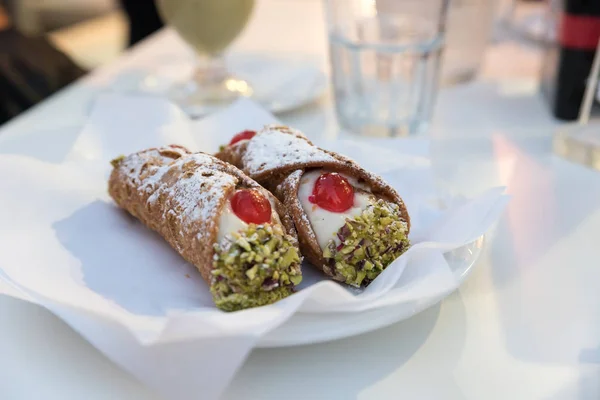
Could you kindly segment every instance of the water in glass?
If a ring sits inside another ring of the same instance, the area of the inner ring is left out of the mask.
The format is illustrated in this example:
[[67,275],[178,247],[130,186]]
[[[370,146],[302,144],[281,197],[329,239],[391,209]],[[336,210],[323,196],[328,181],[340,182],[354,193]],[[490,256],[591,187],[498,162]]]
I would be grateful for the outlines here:
[[430,119],[436,91],[440,56],[443,43],[443,35],[436,25],[437,21],[412,15],[391,14],[371,17],[355,20],[351,36],[342,29],[330,30],[329,37],[333,84],[336,98],[336,105],[339,123],[345,128],[353,132],[371,136],[386,136],[403,135],[421,132],[426,128]]

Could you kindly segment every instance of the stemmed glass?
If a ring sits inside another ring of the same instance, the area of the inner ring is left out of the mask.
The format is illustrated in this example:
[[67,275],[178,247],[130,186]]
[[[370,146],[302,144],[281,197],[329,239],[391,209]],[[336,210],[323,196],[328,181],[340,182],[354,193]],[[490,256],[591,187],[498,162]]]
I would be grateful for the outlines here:
[[223,57],[224,52],[247,24],[254,5],[254,0],[156,0],[159,11],[166,24],[170,25],[195,51],[198,55],[195,70],[191,77],[183,83],[176,84],[170,91],[170,97],[175,101],[192,116],[200,116],[210,113],[227,105],[240,96],[249,96],[253,93],[251,86],[245,81],[230,74]]

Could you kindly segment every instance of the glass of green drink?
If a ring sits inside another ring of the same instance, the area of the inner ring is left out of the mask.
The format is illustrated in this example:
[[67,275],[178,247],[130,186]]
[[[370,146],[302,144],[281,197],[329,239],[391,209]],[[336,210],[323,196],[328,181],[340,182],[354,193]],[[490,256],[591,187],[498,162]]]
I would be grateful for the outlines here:
[[166,24],[174,28],[177,33],[193,48],[198,55],[198,60],[195,71],[190,79],[174,87],[171,91],[171,97],[185,109],[190,115],[198,117],[210,113],[227,105],[240,96],[248,96],[252,95],[252,89],[246,81],[235,77],[230,74],[223,58],[224,52],[247,24],[254,5],[254,0],[156,0],[159,11]]

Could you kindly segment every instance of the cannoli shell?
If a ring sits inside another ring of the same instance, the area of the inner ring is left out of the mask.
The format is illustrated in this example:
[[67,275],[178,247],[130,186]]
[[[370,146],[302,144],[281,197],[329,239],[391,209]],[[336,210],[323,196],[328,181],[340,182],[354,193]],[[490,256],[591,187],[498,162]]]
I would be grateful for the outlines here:
[[410,231],[410,217],[403,201],[397,191],[378,176],[365,170],[354,161],[342,155],[317,147],[299,131],[285,126],[271,125],[258,132],[252,139],[242,141],[223,149],[215,156],[234,165],[273,193],[282,202],[293,219],[298,235],[302,253],[309,261],[330,276],[335,276],[325,262],[323,254],[309,221],[298,199],[298,189],[304,172],[316,168],[324,169],[341,173],[354,177],[360,183],[367,185],[375,196],[397,204],[402,217]]
[[157,232],[187,261],[194,265],[207,283],[211,284],[211,271],[213,267],[214,244],[218,233],[219,217],[228,198],[236,189],[251,188],[260,191],[273,202],[287,233],[296,241],[296,235],[292,221],[282,204],[271,194],[236,168],[210,155],[202,153],[193,153],[181,146],[172,145],[144,150],[116,160],[109,181],[109,193],[116,203],[151,229]]

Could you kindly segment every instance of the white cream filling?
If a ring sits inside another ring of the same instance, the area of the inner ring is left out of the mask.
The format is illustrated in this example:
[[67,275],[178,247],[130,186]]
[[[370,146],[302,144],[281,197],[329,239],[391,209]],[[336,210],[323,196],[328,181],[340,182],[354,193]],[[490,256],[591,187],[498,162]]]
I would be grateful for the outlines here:
[[[298,197],[302,207],[308,218],[321,249],[325,249],[330,240],[333,239],[337,244],[341,244],[336,232],[345,224],[347,218],[351,218],[360,215],[365,208],[371,203],[374,198],[372,194],[355,192],[353,205],[349,210],[339,213],[326,210],[310,202],[309,198],[312,194],[315,183],[319,176],[328,171],[320,170],[314,170],[303,175],[299,186]],[[367,186],[359,184],[354,178],[341,174],[354,186],[366,190],[370,189]]]
[[[230,199],[228,199],[220,216],[217,237],[217,243],[221,242],[225,236],[232,233],[241,231],[247,228],[248,224],[239,218],[232,209]],[[281,224],[280,218],[275,210],[275,204],[270,198],[271,208],[271,224]]]

